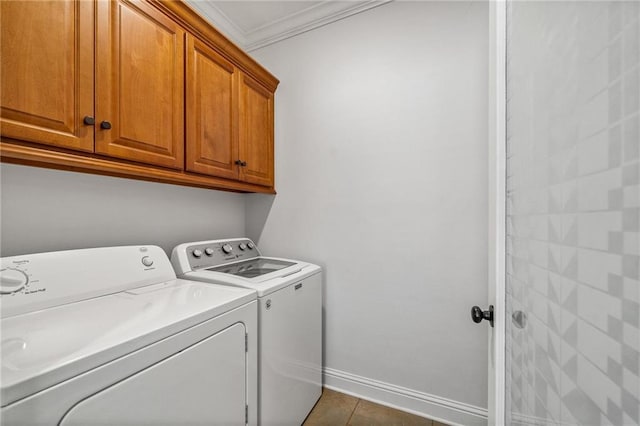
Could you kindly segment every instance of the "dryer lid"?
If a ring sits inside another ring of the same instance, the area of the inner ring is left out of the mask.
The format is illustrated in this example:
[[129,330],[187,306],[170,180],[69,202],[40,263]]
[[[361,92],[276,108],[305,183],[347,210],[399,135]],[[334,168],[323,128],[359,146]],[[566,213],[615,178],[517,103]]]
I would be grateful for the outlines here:
[[163,283],[132,289],[128,291],[14,316],[2,320],[1,360],[2,376],[0,399],[4,406],[125,355],[256,299],[255,291],[230,287],[210,285],[183,280],[172,280]]

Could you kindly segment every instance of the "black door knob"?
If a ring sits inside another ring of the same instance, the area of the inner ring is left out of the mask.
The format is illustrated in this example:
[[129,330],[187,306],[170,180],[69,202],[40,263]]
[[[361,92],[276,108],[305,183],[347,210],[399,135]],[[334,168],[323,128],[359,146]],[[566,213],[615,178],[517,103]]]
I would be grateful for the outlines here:
[[106,121],[102,121],[100,124],[101,129],[103,129],[107,130],[112,128],[112,126],[110,122]]
[[494,325],[494,306],[490,305],[488,310],[484,311],[478,306],[473,306],[471,309],[471,317],[473,322],[478,323],[482,322],[483,319],[489,321],[491,327],[495,326]]
[[95,123],[95,118],[91,116],[85,116],[83,119],[83,123],[86,125],[94,125]]

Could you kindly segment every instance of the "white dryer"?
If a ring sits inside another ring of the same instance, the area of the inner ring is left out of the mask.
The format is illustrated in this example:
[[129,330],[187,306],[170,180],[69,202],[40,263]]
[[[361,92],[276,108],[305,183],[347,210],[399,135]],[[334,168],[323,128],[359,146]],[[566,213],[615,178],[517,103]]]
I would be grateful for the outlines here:
[[241,425],[257,423],[257,326],[256,291],[210,285],[177,279],[166,254],[156,246],[130,246],[46,253],[2,258],[0,275],[1,339],[1,421],[8,425],[150,425],[154,424],[187,425]]
[[174,248],[171,259],[178,276],[186,279],[252,289],[258,291],[259,355],[259,423],[265,426],[278,425],[300,425],[318,400],[322,391],[322,288],[321,267],[309,263],[287,259],[264,257],[252,241],[245,238],[184,243]]

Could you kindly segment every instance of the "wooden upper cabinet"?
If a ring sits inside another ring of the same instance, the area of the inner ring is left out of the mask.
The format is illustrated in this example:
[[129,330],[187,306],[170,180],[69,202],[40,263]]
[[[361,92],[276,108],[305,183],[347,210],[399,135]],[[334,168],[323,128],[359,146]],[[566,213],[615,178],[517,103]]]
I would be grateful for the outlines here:
[[240,179],[246,182],[272,187],[274,183],[274,115],[273,111],[274,101],[273,93],[245,74],[240,74],[239,95],[239,158],[243,161],[243,165],[240,169]]
[[214,176],[240,180],[245,182],[269,187],[273,187],[273,93],[252,78],[241,72],[231,63],[195,37],[187,36],[186,111],[187,134],[186,143],[186,170]]
[[84,151],[94,151],[94,126],[82,124],[84,116],[92,117],[94,113],[93,95],[94,91],[93,69],[94,47],[94,2],[78,0],[74,1],[0,1],[0,22],[1,102],[0,124],[2,136],[15,139]]
[[184,161],[184,47],[185,31],[174,21],[146,2],[117,0],[97,2],[96,57],[96,125],[95,152],[114,157],[182,170]]
[[238,159],[237,136],[237,71],[233,65],[199,40],[189,35],[187,39],[186,68],[186,170],[209,175],[233,179],[238,178],[238,166],[234,163]]
[[237,191],[274,193],[274,163],[273,106],[278,80],[180,0],[0,0],[0,161]]

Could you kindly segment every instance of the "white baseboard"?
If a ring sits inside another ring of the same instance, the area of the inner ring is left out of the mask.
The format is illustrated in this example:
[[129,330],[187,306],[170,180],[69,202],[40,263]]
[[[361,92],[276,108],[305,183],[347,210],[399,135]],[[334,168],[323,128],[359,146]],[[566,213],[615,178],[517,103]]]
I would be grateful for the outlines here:
[[424,417],[430,418],[450,425],[463,426],[469,426],[474,425],[487,426],[487,410],[482,408],[456,401],[371,379],[345,372],[325,367],[323,371],[324,386],[330,389]]

